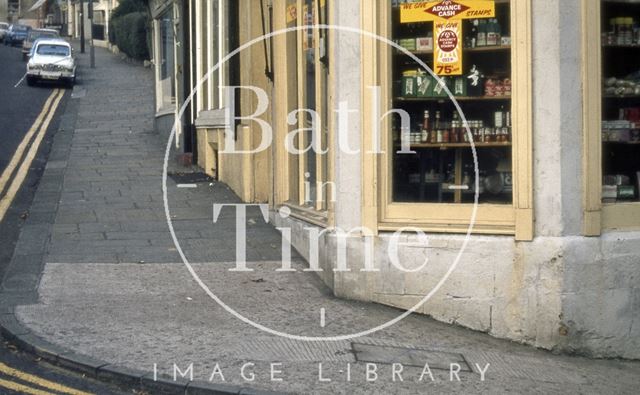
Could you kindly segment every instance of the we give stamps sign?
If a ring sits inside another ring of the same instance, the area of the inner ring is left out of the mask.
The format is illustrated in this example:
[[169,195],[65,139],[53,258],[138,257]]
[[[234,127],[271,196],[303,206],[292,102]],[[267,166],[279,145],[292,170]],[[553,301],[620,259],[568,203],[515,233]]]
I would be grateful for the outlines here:
[[414,3],[406,3],[401,5],[401,23],[433,22],[434,52],[434,72],[439,75],[463,75],[462,65],[463,20],[472,19],[491,18],[495,16],[495,1],[471,0],[440,0]]

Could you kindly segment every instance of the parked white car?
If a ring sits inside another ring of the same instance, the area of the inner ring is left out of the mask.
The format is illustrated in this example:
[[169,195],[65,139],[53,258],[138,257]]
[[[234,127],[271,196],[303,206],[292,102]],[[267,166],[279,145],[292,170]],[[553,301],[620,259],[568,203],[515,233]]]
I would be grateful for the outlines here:
[[9,24],[5,22],[0,22],[0,41],[4,40],[5,35],[8,33],[9,29]]
[[59,81],[71,86],[75,83],[76,69],[76,65],[71,45],[67,42],[61,39],[38,39],[34,44],[30,54],[30,58],[27,64],[27,74],[26,76],[27,84],[31,86],[40,80]]

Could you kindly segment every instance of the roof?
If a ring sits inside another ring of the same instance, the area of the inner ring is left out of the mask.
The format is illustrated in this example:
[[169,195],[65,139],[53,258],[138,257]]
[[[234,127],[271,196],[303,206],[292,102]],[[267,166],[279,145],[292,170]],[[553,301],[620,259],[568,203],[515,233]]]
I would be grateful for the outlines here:
[[36,40],[36,41],[38,45],[43,44],[52,44],[59,45],[63,44],[67,46],[71,47],[71,44],[63,39],[59,38],[40,38]]
[[49,32],[59,34],[58,30],[54,29],[46,28],[35,28],[37,29],[32,29],[32,32]]

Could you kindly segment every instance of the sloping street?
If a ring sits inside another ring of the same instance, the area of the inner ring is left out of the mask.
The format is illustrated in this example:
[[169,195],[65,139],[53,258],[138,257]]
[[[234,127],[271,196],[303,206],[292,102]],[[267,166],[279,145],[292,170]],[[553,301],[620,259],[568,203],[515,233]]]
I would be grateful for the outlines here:
[[[103,49],[96,49],[98,68],[84,69],[78,97],[68,99],[61,128],[55,134],[49,158],[31,208],[52,214],[26,220],[5,277],[1,297],[6,308],[1,320],[18,344],[31,344],[50,361],[86,371],[88,377],[130,382],[142,390],[202,391],[236,393],[250,389],[299,393],[416,393],[421,392],[476,393],[635,393],[640,370],[638,362],[591,359],[579,356],[558,355],[415,315],[381,331],[349,339],[307,342],[271,335],[237,318],[206,295],[182,262],[170,234],[163,205],[162,172],[167,141],[160,141],[153,129],[151,71],[140,66],[128,64]],[[314,273],[302,271],[307,264],[293,252],[292,272],[280,272],[281,236],[254,206],[247,209],[247,266],[254,271],[240,272],[229,271],[236,265],[235,214],[232,208],[223,209],[215,222],[211,219],[212,204],[237,204],[240,200],[223,184],[209,179],[192,168],[170,162],[167,181],[170,216],[178,240],[195,273],[221,301],[245,317],[270,329],[300,336],[322,336],[366,330],[399,316],[399,309],[335,298]]]

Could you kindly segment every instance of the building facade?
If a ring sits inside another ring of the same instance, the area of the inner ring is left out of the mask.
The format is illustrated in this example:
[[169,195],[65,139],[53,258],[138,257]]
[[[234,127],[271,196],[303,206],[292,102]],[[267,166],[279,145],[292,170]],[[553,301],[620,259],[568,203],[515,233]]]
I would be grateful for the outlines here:
[[[192,154],[202,170],[228,184],[244,202],[268,203],[273,210],[271,219],[279,228],[291,228],[291,243],[337,296],[411,309],[433,318],[539,347],[605,357],[640,358],[640,126],[640,61],[636,53],[640,38],[635,24],[640,18],[640,5],[624,1],[568,0],[529,1],[525,0],[406,2],[399,1],[263,0],[232,1],[193,0],[189,1],[156,1],[152,7],[154,18],[157,120],[165,138],[177,118],[177,145]],[[216,70],[211,71],[227,53],[271,31],[275,36],[255,42]],[[273,128],[273,142],[263,149],[263,121]],[[231,97],[221,86],[252,86]],[[269,102],[263,108],[255,90],[265,91]],[[318,29],[308,25],[338,25],[340,29]],[[230,154],[229,148],[255,152]],[[419,61],[433,69],[435,76],[424,69]],[[177,117],[186,102],[184,116]]]
[[107,47],[109,42],[108,38],[110,14],[118,5],[118,0],[102,0],[94,1],[93,6],[93,12],[91,16],[89,14],[89,5],[88,1],[72,0],[66,0],[65,10],[66,10],[65,16],[66,22],[67,34],[72,37],[77,39],[81,38],[82,26],[81,22],[84,17],[84,32],[86,40],[93,38],[95,46]]
[[9,21],[9,7],[8,0],[0,0],[0,21],[5,22]]

